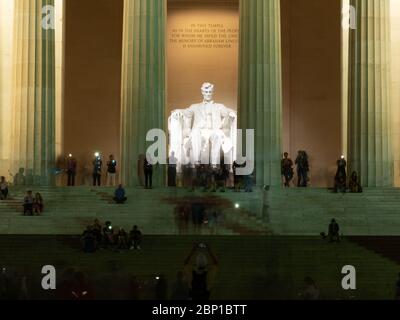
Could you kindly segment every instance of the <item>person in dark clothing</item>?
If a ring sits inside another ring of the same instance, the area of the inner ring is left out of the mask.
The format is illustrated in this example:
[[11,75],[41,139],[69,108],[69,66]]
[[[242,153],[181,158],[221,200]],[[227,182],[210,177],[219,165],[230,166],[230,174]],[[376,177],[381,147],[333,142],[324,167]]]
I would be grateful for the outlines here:
[[32,191],[28,191],[25,197],[24,198],[23,206],[24,210],[24,215],[33,215],[33,209],[34,199],[32,195]]
[[168,168],[168,186],[171,187],[176,187],[177,166],[178,159],[175,157],[175,153],[173,151],[169,159]]
[[82,247],[84,252],[87,253],[94,253],[97,249],[97,241],[95,236],[93,232],[93,230],[91,226],[88,226],[86,230],[83,232],[82,239]]
[[129,248],[128,243],[128,236],[126,232],[123,228],[121,228],[118,230],[117,237],[117,249],[121,250],[123,249],[127,249]]
[[122,203],[126,202],[127,198],[125,195],[125,191],[122,185],[121,183],[115,191],[113,200],[118,204],[124,204]]
[[307,187],[308,181],[309,164],[308,160],[308,156],[306,152],[304,151],[299,151],[295,163],[297,165],[298,183],[298,187]]
[[155,299],[159,301],[162,301],[167,300],[168,285],[167,282],[165,275],[161,274],[160,276],[156,277],[155,294]]
[[130,250],[134,250],[135,249],[140,250],[141,248],[142,234],[140,230],[139,231],[138,226],[135,225],[131,231],[130,232],[130,243],[131,245]]
[[[193,246],[192,250],[188,256],[185,260],[184,264],[185,268],[186,276],[190,284],[190,296],[193,301],[206,301],[210,299],[211,292],[218,267],[218,262],[211,249],[209,245],[204,244],[200,243]],[[195,266],[191,265],[193,257],[197,252],[196,262]],[[208,264],[207,256],[211,259],[212,263]]]
[[347,164],[345,159],[343,155],[337,162],[337,171],[335,176],[334,185],[334,192],[336,193],[339,191],[345,193],[347,188],[347,175],[346,170]]
[[328,232],[329,242],[335,242],[333,241],[340,242],[340,238],[339,233],[340,229],[338,224],[335,219],[332,219],[330,224]]
[[102,242],[102,226],[98,219],[96,219],[95,218],[94,223],[92,226],[92,230],[93,234],[95,237],[98,244],[101,244]]
[[99,154],[96,154],[96,156],[93,162],[93,186],[101,186],[101,182],[102,166],[102,162],[101,158]]
[[0,200],[6,200],[8,196],[9,191],[8,188],[8,184],[5,177],[3,175],[0,179]]
[[288,188],[290,187],[290,183],[293,178],[294,173],[293,170],[293,161],[288,157],[289,155],[286,151],[284,154],[284,157],[281,162],[281,173],[285,180],[284,186]]
[[362,187],[359,181],[358,175],[355,171],[351,174],[349,182],[349,189],[351,193],[361,193],[363,192]]
[[113,246],[115,241],[114,240],[114,231],[112,225],[110,221],[108,221],[105,223],[105,227],[103,229],[103,236],[102,236],[104,247],[107,248],[110,246]]
[[109,160],[107,163],[107,185],[110,186],[115,186],[116,184],[116,171],[117,163],[113,155],[111,155],[109,156]]
[[70,154],[67,161],[67,173],[68,179],[67,186],[75,186],[75,178],[77,170],[77,162],[75,158],[73,158],[72,154]]
[[152,184],[153,168],[153,164],[151,163],[151,159],[148,154],[145,159],[144,162],[144,166],[145,182],[145,188],[148,189],[152,189]]

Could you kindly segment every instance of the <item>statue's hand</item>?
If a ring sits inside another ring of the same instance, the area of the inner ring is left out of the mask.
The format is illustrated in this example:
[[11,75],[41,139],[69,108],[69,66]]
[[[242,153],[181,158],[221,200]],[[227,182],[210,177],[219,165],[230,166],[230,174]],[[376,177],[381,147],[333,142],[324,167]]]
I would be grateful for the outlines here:
[[176,119],[182,118],[184,115],[182,111],[180,110],[175,110],[172,112],[172,116]]

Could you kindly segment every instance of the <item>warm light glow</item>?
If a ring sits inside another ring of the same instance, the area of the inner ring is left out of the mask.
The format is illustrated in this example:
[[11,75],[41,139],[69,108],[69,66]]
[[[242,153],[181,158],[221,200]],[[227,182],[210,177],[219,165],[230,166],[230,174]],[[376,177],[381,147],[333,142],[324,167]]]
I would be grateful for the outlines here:
[[12,76],[13,28],[14,0],[0,0],[0,172],[3,173],[8,172],[11,143],[9,138],[11,130],[11,106],[12,96],[11,92],[12,86]]
[[395,179],[394,183],[396,187],[400,187],[400,111],[400,0],[390,0],[391,24],[391,69],[391,93],[392,121],[391,125],[392,131],[393,150],[394,160],[394,175]]
[[235,205],[236,210],[237,209],[241,208],[240,207],[240,206],[237,202]]

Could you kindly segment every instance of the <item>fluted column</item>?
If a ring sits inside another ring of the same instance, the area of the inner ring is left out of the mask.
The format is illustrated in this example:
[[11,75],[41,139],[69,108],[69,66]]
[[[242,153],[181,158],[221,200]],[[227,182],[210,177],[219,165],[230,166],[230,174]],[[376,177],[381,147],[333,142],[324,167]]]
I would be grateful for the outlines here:
[[[146,135],[150,129],[165,129],[165,46],[166,14],[166,0],[125,0],[124,9],[123,65],[122,70],[122,90],[121,147],[122,180],[124,184],[135,186],[141,184],[137,173],[143,169],[138,166],[139,155],[145,155],[148,147],[151,143],[146,143]],[[164,176],[163,166],[157,166],[154,173],[153,183],[157,185],[163,184]]]
[[393,186],[393,160],[390,133],[390,62],[390,0],[351,0],[351,4],[356,8],[357,16],[357,30],[350,30],[349,75],[348,153],[350,169],[358,172],[363,185],[370,187]]
[[42,8],[47,5],[54,6],[54,0],[15,0],[14,43],[14,49],[13,112],[12,131],[11,135],[12,147],[12,169],[15,173],[22,167],[25,171],[27,184],[54,184],[55,146],[55,32],[51,29],[44,29],[42,25]]
[[255,129],[255,159],[256,181],[257,185],[263,185],[276,186],[281,184],[280,159],[281,159],[282,111],[281,66],[281,34],[280,11],[280,0],[240,0],[240,56],[239,63],[240,67],[239,76],[239,129]]

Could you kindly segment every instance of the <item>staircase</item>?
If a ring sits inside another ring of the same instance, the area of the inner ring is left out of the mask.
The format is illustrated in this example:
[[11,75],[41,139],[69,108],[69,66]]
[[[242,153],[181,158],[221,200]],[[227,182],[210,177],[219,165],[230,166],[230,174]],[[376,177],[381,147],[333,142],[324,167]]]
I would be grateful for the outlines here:
[[[125,205],[117,205],[112,200],[114,188],[66,187],[15,187],[10,190],[11,201],[0,201],[0,234],[81,234],[85,227],[93,222],[96,218],[103,222],[108,220],[112,221],[113,225],[129,229],[136,224],[147,234],[167,235],[172,234],[180,234],[175,215],[176,207],[183,202],[190,202],[194,197],[204,202],[213,204],[221,210],[223,219],[214,230],[209,230],[206,226],[195,230],[190,222],[187,234],[198,234],[241,235],[246,234],[260,235],[269,233],[266,223],[259,217],[253,214],[252,208],[253,204],[246,194],[222,193],[205,193],[200,191],[192,192],[183,189],[171,188],[164,188],[149,190],[136,188],[126,189],[128,200]],[[22,200],[27,189],[41,193],[45,203],[44,212],[42,216],[27,217],[22,215]],[[241,207],[235,208],[236,201],[241,203]]]
[[344,235],[400,235],[400,189],[394,188],[366,188],[362,194],[336,194],[326,189],[311,188],[305,189],[293,188],[291,189],[271,189],[269,196],[269,206],[267,215],[269,219],[269,226],[275,234],[296,235],[316,235],[323,231],[327,231],[328,224],[333,217],[338,221]]

